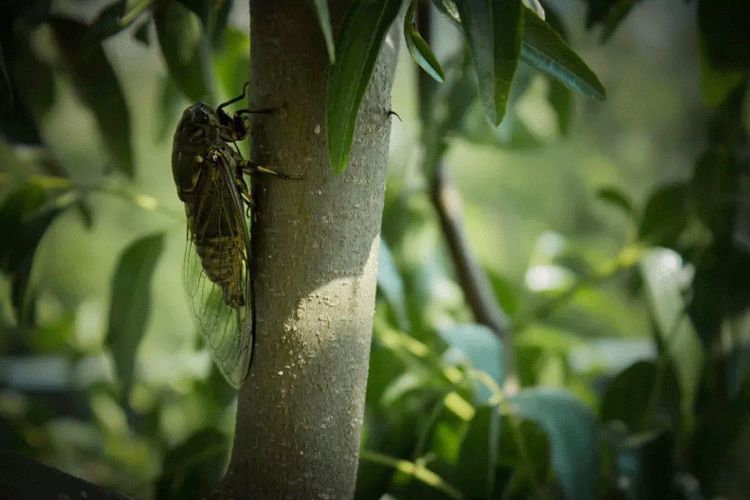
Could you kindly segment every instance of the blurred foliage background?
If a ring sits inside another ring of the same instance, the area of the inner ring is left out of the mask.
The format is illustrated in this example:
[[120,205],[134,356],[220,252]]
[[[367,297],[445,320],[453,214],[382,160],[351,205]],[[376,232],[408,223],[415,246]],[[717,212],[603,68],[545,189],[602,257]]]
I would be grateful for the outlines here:
[[[491,130],[477,101],[457,30],[446,18],[434,11],[430,42],[446,70],[446,81],[438,86],[420,84],[420,70],[402,49],[391,105],[402,119],[393,123],[375,323],[357,498],[714,498],[745,498],[749,484],[750,422],[750,227],[747,86],[750,43],[741,27],[750,25],[747,2],[544,1],[548,21],[559,28],[606,85],[606,103],[575,97],[557,82],[523,67],[517,73],[508,114],[500,128]],[[2,55],[0,139],[0,446],[139,498],[193,498],[208,490],[221,475],[233,433],[234,393],[215,368],[194,326],[181,280],[186,224],[169,170],[172,131],[183,107],[200,98],[215,104],[238,93],[246,79],[249,53],[248,16],[244,2],[54,0],[26,2],[0,1]],[[465,301],[429,195],[430,175],[440,162],[461,194],[468,243],[488,276],[497,302],[508,319],[521,391],[504,391],[503,346],[489,328],[476,324]]]

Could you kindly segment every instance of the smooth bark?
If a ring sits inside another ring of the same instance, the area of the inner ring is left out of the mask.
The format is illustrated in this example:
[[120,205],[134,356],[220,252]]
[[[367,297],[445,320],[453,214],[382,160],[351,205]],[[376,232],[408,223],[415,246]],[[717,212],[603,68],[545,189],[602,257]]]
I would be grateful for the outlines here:
[[[253,263],[257,332],[257,348],[251,372],[239,394],[236,433],[231,463],[220,496],[236,498],[272,499],[293,498],[351,498],[354,490],[365,395],[375,296],[377,261],[390,127],[390,92],[396,58],[396,45],[391,35],[385,44],[360,110],[350,165],[343,175],[335,175],[328,164],[325,143],[325,78],[329,62],[325,45],[310,2],[302,0],[251,0],[251,60],[250,107],[283,106],[271,115],[255,117],[252,132],[252,158],[285,173],[304,176],[304,180],[255,179],[253,189],[256,206],[253,233]],[[339,26],[351,1],[331,1],[330,6],[334,26]]]

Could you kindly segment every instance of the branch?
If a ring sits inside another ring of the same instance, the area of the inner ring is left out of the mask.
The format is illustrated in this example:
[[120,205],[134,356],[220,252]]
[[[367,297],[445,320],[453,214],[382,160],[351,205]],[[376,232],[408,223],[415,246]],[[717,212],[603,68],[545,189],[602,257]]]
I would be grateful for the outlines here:
[[506,392],[513,393],[518,390],[519,384],[508,318],[499,306],[486,274],[473,255],[466,236],[463,221],[463,209],[460,194],[449,178],[444,162],[439,161],[433,170],[433,176],[431,182],[431,199],[439,218],[442,232],[446,240],[459,282],[462,288],[467,302],[477,322],[489,328],[503,342],[504,364],[506,374],[504,388]]

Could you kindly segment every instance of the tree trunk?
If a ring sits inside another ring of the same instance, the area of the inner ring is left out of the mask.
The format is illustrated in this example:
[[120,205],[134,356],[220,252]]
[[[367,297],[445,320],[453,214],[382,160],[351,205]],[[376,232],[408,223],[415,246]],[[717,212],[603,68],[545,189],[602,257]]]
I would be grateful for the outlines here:
[[[239,394],[236,431],[232,460],[222,488],[225,497],[268,499],[297,498],[351,498],[354,490],[367,379],[390,124],[389,101],[397,48],[392,36],[385,44],[360,110],[349,169],[342,175],[335,175],[328,164],[325,142],[325,95],[328,58],[314,11],[306,0],[251,0],[251,56],[250,107],[282,106],[276,113],[255,117],[252,133],[252,158],[285,173],[304,176],[303,180],[285,180],[269,177],[254,179],[256,214],[253,230],[253,263],[257,332],[257,347],[251,372]],[[329,1],[334,26],[339,26],[352,1]]]

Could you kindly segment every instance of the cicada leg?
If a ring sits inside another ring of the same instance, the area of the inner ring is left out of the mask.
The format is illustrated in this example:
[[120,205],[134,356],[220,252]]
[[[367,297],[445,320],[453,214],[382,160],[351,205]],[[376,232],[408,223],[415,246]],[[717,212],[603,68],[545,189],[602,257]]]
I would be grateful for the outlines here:
[[237,167],[244,173],[249,175],[264,174],[269,174],[283,179],[294,180],[300,180],[304,177],[301,175],[294,175],[282,173],[269,168],[260,163],[254,162],[247,160],[243,160]]

